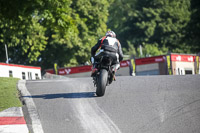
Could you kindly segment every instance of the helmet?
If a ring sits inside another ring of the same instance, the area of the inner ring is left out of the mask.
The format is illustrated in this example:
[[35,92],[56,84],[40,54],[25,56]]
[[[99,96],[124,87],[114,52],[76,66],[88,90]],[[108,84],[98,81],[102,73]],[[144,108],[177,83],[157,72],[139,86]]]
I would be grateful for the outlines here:
[[108,36],[116,38],[116,34],[112,31],[107,31],[106,34],[106,36]]

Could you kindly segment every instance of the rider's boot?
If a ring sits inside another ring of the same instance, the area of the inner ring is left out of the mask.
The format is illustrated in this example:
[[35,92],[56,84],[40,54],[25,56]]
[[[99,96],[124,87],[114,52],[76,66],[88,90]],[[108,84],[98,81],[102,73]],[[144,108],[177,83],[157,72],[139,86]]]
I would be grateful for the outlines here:
[[114,73],[113,77],[113,81],[116,81],[116,78]]

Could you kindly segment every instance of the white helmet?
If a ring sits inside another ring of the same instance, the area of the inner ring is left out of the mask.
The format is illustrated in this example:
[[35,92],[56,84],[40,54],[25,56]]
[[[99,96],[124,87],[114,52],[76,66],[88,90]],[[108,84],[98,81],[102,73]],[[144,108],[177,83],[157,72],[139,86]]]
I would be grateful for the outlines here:
[[107,31],[106,34],[106,36],[108,36],[116,38],[116,34],[112,31]]

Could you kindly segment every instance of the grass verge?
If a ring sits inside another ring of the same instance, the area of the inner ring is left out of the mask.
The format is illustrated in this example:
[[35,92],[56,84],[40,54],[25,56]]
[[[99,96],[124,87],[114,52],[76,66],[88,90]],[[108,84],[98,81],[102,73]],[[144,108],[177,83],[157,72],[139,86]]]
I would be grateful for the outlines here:
[[8,78],[0,77],[0,111],[4,110],[11,107],[21,107],[22,105],[19,98],[19,93],[17,89],[17,83],[19,79],[15,78]]

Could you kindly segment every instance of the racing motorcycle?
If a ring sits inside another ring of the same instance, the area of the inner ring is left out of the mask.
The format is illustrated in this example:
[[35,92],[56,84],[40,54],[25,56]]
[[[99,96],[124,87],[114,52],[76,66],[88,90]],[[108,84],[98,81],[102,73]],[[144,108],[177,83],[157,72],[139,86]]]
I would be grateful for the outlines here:
[[116,65],[112,65],[112,57],[111,59],[108,55],[104,55],[104,57],[103,55],[97,63],[96,61],[96,65],[97,71],[95,71],[93,78],[93,82],[95,87],[96,85],[96,95],[99,96],[103,96],[105,94],[106,86],[107,86],[112,83],[114,75],[116,71]]

